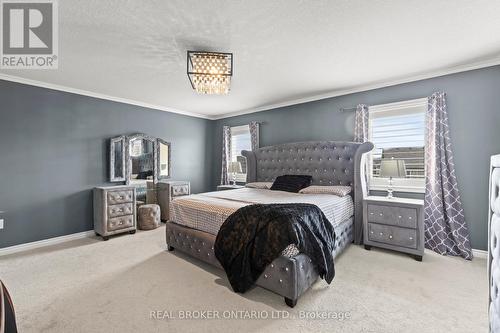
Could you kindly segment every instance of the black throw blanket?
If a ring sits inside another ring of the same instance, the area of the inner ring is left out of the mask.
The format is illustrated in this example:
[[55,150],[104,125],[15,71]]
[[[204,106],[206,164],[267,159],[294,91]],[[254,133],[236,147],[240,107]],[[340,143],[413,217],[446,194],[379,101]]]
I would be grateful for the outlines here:
[[330,283],[335,276],[333,257],[335,234],[333,227],[321,210],[317,206],[310,204],[257,204],[242,207],[228,217],[221,227],[216,239],[214,248],[215,254],[225,271],[232,287],[235,292],[245,292],[250,288],[269,264],[280,255],[289,244],[296,244],[300,252],[309,256],[316,267],[320,276]]

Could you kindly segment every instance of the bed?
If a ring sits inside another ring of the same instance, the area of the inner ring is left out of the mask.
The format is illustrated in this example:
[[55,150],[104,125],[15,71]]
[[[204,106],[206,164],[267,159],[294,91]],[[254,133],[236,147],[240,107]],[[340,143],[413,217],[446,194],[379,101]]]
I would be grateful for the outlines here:
[[[311,203],[317,205],[325,214],[334,227],[336,236],[334,256],[338,255],[352,242],[360,244],[362,240],[362,200],[367,192],[364,169],[364,154],[373,149],[373,143],[362,143],[327,141],[291,143],[260,148],[254,151],[244,151],[243,155],[247,158],[247,182],[271,182],[278,176],[285,174],[308,174],[313,176],[312,185],[345,185],[353,187],[349,196],[340,197],[329,194],[301,194],[249,188],[198,194],[176,199],[171,203],[172,219],[166,223],[166,240],[169,251],[176,249],[217,267],[222,268],[215,257],[213,247],[218,230],[227,216],[241,207],[255,203]],[[318,274],[312,262],[306,255],[301,253],[292,244],[283,251],[282,255],[271,263],[257,281],[257,285],[283,296],[287,305],[293,308],[299,297],[318,279]]]

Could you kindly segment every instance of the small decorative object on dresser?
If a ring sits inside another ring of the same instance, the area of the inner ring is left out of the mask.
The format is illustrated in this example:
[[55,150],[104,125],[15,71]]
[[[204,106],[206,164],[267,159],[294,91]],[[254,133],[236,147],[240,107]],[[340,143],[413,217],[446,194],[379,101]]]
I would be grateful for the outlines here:
[[93,189],[94,211],[94,229],[97,235],[102,236],[104,240],[108,240],[110,235],[128,232],[132,234],[136,232],[136,197],[135,188],[131,186],[112,186],[108,187],[97,187]]
[[388,249],[411,254],[417,261],[421,261],[424,253],[424,236],[423,213],[423,200],[416,199],[398,198],[394,197],[390,199],[386,197],[368,196],[363,201],[363,212],[364,239],[365,249],[370,250],[372,246]]
[[244,188],[244,186],[238,185],[218,185],[217,187],[217,191],[229,190],[236,189]]
[[188,195],[190,195],[190,182],[186,181],[159,181],[156,185],[157,200],[161,210],[161,221],[168,221],[170,216],[169,210],[170,208],[170,203],[173,198]]

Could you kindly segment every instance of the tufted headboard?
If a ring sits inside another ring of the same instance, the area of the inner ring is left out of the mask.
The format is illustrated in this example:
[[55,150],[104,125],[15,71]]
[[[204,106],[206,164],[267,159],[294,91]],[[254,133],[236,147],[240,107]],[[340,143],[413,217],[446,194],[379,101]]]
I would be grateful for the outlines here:
[[354,240],[356,244],[362,244],[362,201],[367,192],[367,185],[365,179],[365,168],[360,166],[364,163],[364,154],[371,151],[374,147],[371,142],[362,143],[331,141],[312,141],[308,142],[289,143],[259,148],[254,151],[241,151],[247,160],[247,182],[273,181],[278,176],[288,174],[300,174],[313,175],[313,185],[348,185],[353,187],[352,195],[354,203]]

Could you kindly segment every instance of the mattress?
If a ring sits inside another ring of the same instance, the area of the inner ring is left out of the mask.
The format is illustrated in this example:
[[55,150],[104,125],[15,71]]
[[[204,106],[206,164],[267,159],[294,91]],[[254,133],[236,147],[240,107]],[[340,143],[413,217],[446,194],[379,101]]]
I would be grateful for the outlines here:
[[241,207],[252,204],[293,203],[307,203],[317,205],[323,212],[327,218],[334,227],[338,224],[350,218],[353,214],[353,202],[351,196],[340,197],[335,195],[327,194],[303,194],[280,191],[273,191],[265,189],[244,188],[239,189],[204,193],[181,197],[174,199],[171,203],[171,220],[178,224],[216,235],[224,222],[231,214]]
[[[352,219],[354,208],[351,196],[341,197],[329,194],[303,194],[280,191],[273,191],[266,189],[243,188],[233,190],[210,192],[176,198],[171,203],[171,221],[184,226],[216,235],[227,217],[240,208],[247,205],[254,204],[289,203],[306,203],[318,205],[334,228],[338,238],[341,233],[345,233],[348,228],[352,228]],[[292,244],[284,250],[283,255],[291,257],[299,253],[295,245]]]

